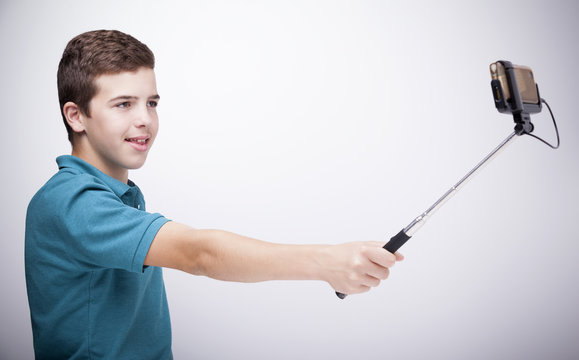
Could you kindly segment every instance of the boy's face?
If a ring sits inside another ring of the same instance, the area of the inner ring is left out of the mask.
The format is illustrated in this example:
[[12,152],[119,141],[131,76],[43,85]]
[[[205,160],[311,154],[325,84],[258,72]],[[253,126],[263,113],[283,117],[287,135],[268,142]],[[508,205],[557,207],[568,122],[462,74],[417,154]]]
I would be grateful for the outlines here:
[[125,72],[114,74],[98,76],[95,80],[97,92],[90,102],[90,116],[86,116],[84,120],[84,138],[82,142],[80,157],[107,174],[125,182],[128,175],[128,170],[140,168],[144,163],[158,131],[158,119],[156,107],[160,97],[157,93],[155,75],[153,69],[141,68],[135,72]]

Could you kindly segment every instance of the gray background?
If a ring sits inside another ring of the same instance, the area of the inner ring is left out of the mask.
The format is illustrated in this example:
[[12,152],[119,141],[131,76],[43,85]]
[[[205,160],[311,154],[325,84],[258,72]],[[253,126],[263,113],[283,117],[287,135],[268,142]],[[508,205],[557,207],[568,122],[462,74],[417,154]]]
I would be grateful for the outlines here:
[[[102,28],[123,30],[146,42],[156,54],[161,132],[145,167],[130,174],[146,194],[149,209],[196,227],[222,228],[269,241],[292,243],[335,243],[356,240],[384,240],[399,231],[440,196],[512,131],[512,119],[495,111],[490,91],[488,65],[501,58],[533,68],[542,96],[552,104],[562,136],[561,150],[554,151],[527,136],[516,140],[428,222],[402,250],[408,258],[393,269],[390,279],[369,293],[339,301],[327,285],[319,282],[226,283],[167,270],[165,276],[173,323],[175,356],[179,359],[386,359],[486,359],[490,358],[567,359],[579,357],[579,302],[576,222],[579,136],[577,111],[579,4],[572,1],[189,1],[181,3],[166,1],[0,1],[1,85],[0,89],[2,173],[1,262],[0,359],[30,359],[33,355],[23,267],[24,220],[27,203],[39,187],[56,171],[55,156],[71,152],[59,114],[55,71],[66,41],[81,32]],[[548,112],[533,116],[537,134],[555,140]]]

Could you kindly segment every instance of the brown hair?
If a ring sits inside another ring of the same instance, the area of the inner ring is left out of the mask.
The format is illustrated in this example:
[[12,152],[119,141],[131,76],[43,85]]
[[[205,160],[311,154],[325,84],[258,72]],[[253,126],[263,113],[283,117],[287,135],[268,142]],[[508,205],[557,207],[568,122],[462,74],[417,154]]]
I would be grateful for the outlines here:
[[72,131],[62,110],[65,103],[70,102],[75,103],[83,114],[90,116],[89,104],[97,91],[94,80],[97,76],[105,74],[114,74],[127,71],[135,71],[142,67],[154,68],[154,55],[148,47],[130,35],[114,30],[97,30],[84,33],[75,37],[67,44],[59,64],[57,75],[57,83],[61,113],[68,133],[69,140],[72,144]]

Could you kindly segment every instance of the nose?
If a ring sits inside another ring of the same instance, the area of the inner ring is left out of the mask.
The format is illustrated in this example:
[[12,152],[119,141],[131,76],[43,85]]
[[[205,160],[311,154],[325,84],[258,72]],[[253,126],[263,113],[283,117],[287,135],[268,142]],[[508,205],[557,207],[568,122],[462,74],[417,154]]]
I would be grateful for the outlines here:
[[139,106],[139,111],[135,115],[134,125],[139,128],[146,127],[144,128],[150,127],[156,120],[157,122],[157,117],[156,110],[144,104],[143,106]]

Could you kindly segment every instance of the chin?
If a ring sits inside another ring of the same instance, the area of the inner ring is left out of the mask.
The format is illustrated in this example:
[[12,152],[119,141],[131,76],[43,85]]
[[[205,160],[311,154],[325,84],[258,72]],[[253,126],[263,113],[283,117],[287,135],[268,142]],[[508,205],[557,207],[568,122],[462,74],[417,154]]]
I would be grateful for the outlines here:
[[136,170],[139,169],[144,166],[145,162],[146,161],[141,161],[143,162],[134,163],[129,166],[128,169],[132,170]]
[[130,170],[135,170],[139,169],[145,164],[146,160],[146,156],[144,157],[139,159],[135,159],[131,161],[128,161],[126,165],[126,168]]

